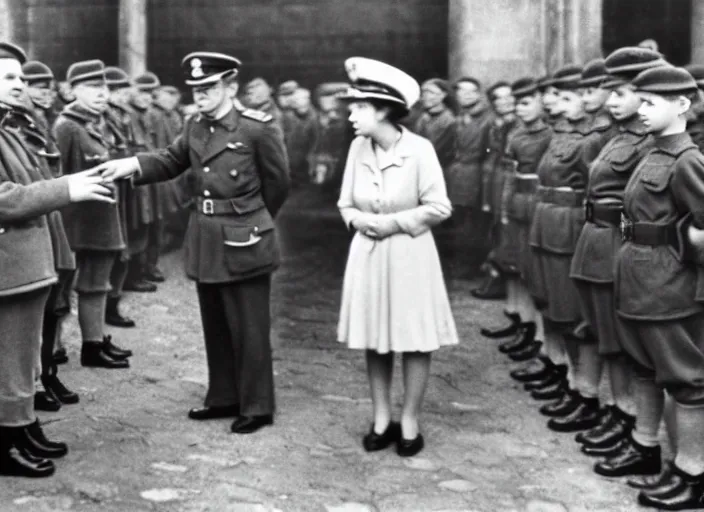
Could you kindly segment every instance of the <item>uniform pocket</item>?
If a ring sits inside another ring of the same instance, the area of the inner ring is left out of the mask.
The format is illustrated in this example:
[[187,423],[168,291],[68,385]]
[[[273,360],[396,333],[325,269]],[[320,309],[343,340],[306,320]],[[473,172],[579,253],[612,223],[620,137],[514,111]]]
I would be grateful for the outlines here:
[[606,157],[610,163],[612,168],[617,172],[624,172],[633,168],[637,157],[637,149],[633,146],[630,145],[626,146],[620,146],[613,149]]
[[641,172],[640,179],[644,187],[649,191],[656,193],[660,193],[664,191],[668,188],[671,178],[670,165],[651,165],[642,169]]
[[250,225],[222,225],[225,265],[230,273],[236,275],[246,274],[278,263],[278,253],[273,222],[270,218]]

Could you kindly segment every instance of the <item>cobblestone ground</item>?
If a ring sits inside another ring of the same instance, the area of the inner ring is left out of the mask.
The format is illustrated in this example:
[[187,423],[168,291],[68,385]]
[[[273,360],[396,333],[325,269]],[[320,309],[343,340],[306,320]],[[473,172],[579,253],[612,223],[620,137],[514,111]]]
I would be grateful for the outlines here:
[[[439,352],[435,358],[422,427],[428,447],[415,458],[403,460],[391,450],[367,455],[359,444],[370,423],[370,406],[362,353],[347,350],[335,342],[335,325],[348,237],[333,207],[308,191],[292,197],[279,220],[285,259],[275,279],[273,303],[275,360],[278,412],[275,425],[249,437],[229,434],[229,420],[198,423],[186,419],[186,410],[202,403],[207,377],[194,285],[183,277],[180,253],[166,255],[161,263],[169,278],[156,294],[127,295],[122,308],[139,323],[135,330],[111,330],[117,342],[136,351],[130,371],[84,370],[78,364],[79,337],[74,315],[65,334],[71,361],[60,369],[64,380],[81,394],[81,404],[41,415],[49,435],[68,441],[72,452],[59,462],[56,477],[39,481],[0,479],[0,511],[181,511],[185,512],[290,511],[529,511],[534,512],[635,511],[635,493],[621,481],[608,481],[593,474],[590,461],[580,455],[572,436],[548,432],[534,402],[507,376],[511,367],[491,342],[477,336],[478,324],[501,324],[501,303],[472,300],[469,282],[453,282],[451,296],[462,344]],[[400,389],[399,371],[394,384]]]

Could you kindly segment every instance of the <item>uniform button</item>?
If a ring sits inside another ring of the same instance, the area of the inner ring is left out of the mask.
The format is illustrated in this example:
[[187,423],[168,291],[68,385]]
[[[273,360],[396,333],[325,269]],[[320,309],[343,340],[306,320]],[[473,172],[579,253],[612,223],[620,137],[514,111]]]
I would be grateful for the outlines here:
[[1,227],[0,228],[0,234],[6,233],[5,232],[5,228]]
[[209,167],[205,167],[204,166],[203,171],[207,173],[208,171],[209,173],[210,169]]
[[229,174],[230,174],[231,177],[236,178],[238,175],[239,174],[237,170],[236,169],[232,169],[234,170],[231,170]]
[[204,190],[203,195],[206,197],[210,197],[210,191],[208,190]]
[[212,126],[210,126],[210,131],[212,134],[215,130],[216,129]]

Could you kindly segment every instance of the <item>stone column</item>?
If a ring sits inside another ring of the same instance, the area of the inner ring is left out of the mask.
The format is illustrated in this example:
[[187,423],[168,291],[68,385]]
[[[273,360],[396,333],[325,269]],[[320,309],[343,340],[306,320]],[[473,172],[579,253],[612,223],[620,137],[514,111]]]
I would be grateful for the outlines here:
[[0,41],[4,41],[15,42],[13,38],[13,11],[10,4],[10,0],[0,0]]
[[120,65],[131,77],[143,73],[146,69],[147,43],[147,0],[120,0],[119,9],[119,59]]
[[565,0],[565,32],[566,40],[564,57],[566,62],[585,63],[592,59],[602,56],[603,0]]
[[704,3],[700,0],[691,0],[691,62],[696,63],[700,63],[704,62]]

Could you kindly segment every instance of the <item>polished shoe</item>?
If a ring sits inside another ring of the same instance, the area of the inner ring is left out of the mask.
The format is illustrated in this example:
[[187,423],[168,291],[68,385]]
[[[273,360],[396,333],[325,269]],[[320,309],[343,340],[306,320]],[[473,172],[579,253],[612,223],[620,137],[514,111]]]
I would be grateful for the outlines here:
[[60,365],[68,363],[69,359],[67,353],[65,349],[58,349],[60,350],[56,350],[52,357],[52,362],[56,365]]
[[601,429],[595,429],[591,434],[586,434],[579,440],[583,445],[593,447],[611,446],[618,440],[628,437],[635,425],[635,418],[627,414],[614,406],[612,409],[611,422],[607,424]]
[[597,398],[589,398],[581,397],[581,400],[576,409],[566,416],[559,417],[555,417],[549,420],[547,425],[549,429],[558,432],[575,432],[584,430],[596,426],[601,418],[602,412],[599,408],[599,402]]
[[673,471],[672,467],[673,461],[668,461],[663,462],[663,472],[658,475],[648,475],[638,476],[628,479],[626,483],[629,487],[640,490],[651,490],[661,486],[671,479]]
[[239,434],[246,434],[253,433],[266,426],[273,424],[273,415],[260,415],[258,416],[241,416],[234,421],[231,426],[231,432]]
[[539,356],[535,359],[542,362],[540,366],[534,366],[530,365],[525,367],[514,370],[509,373],[511,378],[519,382],[525,383],[540,382],[553,374],[554,370],[554,365],[550,360],[550,359],[544,356]]
[[82,343],[81,354],[81,365],[85,367],[89,367],[113,369],[120,369],[129,368],[129,363],[126,359],[120,360],[116,360],[104,351],[104,342],[95,342],[87,341]]
[[641,491],[638,496],[638,501],[641,505],[662,510],[673,510],[700,509],[704,508],[704,474],[695,475],[691,475],[685,472],[673,464],[671,477],[659,487],[660,491],[653,490]]
[[24,446],[30,453],[37,457],[48,459],[60,458],[64,456],[68,453],[68,446],[62,442],[53,442],[48,440],[42,430],[38,420],[35,420],[35,422],[23,428],[18,436],[17,442]]
[[77,393],[70,390],[60,381],[57,375],[54,372],[53,374],[42,376],[41,381],[45,388],[45,389],[50,390],[53,395],[63,404],[74,404],[79,403],[80,399]]
[[617,421],[613,413],[614,406],[608,406],[604,411],[598,424],[591,428],[585,431],[577,433],[575,437],[575,442],[582,444],[592,445],[592,439],[599,436],[608,429],[612,428]]
[[166,279],[162,271],[155,266],[154,266],[145,270],[143,274],[144,279],[148,281],[160,283],[165,281]]
[[370,452],[383,450],[401,439],[401,428],[399,423],[394,422],[390,422],[383,434],[377,434],[374,430],[374,424],[372,424],[369,433],[364,436],[363,439],[362,444],[365,451]]
[[40,459],[28,454],[24,456],[22,447],[16,441],[17,434],[20,429],[16,427],[0,427],[0,475],[5,476],[14,476],[35,478],[50,477],[55,471],[55,467],[52,461],[44,459]]
[[414,456],[420,452],[424,447],[424,440],[423,435],[419,433],[414,440],[407,440],[401,436],[397,443],[397,447],[396,451],[399,456],[406,457],[410,457]]
[[126,328],[131,328],[136,326],[135,322],[131,319],[122,315],[119,311],[119,305],[120,297],[108,297],[106,305],[105,320],[106,324],[117,327]]
[[622,452],[625,449],[629,442],[629,437],[624,437],[614,441],[612,445],[597,447],[593,447],[584,445],[579,449],[585,455],[594,457],[611,458],[616,456]]
[[552,386],[556,383],[561,382],[566,383],[567,368],[566,365],[555,365],[552,371],[548,376],[541,380],[529,382],[523,385],[526,391],[540,390]]
[[535,332],[536,328],[534,323],[521,323],[519,329],[514,339],[499,345],[499,351],[505,354],[511,354],[519,352],[525,349],[535,341]]
[[553,418],[565,417],[573,413],[579,406],[582,399],[580,394],[573,390],[565,389],[564,393],[560,396],[558,400],[552,403],[544,405],[538,411],[543,415]]
[[494,330],[483,328],[480,329],[480,334],[485,337],[494,339],[507,337],[516,334],[519,329],[521,321],[520,314],[504,312],[504,315],[512,322],[507,326]]
[[478,288],[471,290],[471,294],[476,298],[484,300],[502,300],[506,298],[506,284],[504,279],[500,273],[496,271],[488,273],[487,275],[482,283]]
[[561,398],[565,392],[565,382],[561,380],[544,388],[539,389],[531,391],[531,396],[536,400],[553,400]]
[[238,417],[240,414],[240,408],[236,405],[231,406],[225,406],[194,408],[188,412],[188,418],[194,420],[206,420],[228,418]]
[[537,341],[532,341],[524,348],[519,351],[509,353],[508,355],[510,359],[516,362],[523,362],[532,359],[538,355],[541,349],[542,343]]
[[34,408],[36,411],[55,412],[59,411],[61,408],[61,403],[57,397],[53,394],[51,390],[48,389],[40,391],[36,391],[34,397]]
[[154,283],[144,280],[131,280],[133,279],[124,282],[123,290],[127,291],[136,292],[157,292],[157,287]]
[[112,343],[112,336],[106,335],[103,340],[103,350],[112,358],[116,360],[123,360],[128,358],[132,356],[133,352],[128,349],[123,349],[119,347]]
[[594,470],[597,474],[608,477],[617,477],[631,475],[652,475],[659,474],[661,470],[661,450],[660,446],[650,447],[643,446],[639,444],[631,437],[629,437],[620,452],[613,457],[598,463],[594,466]]

